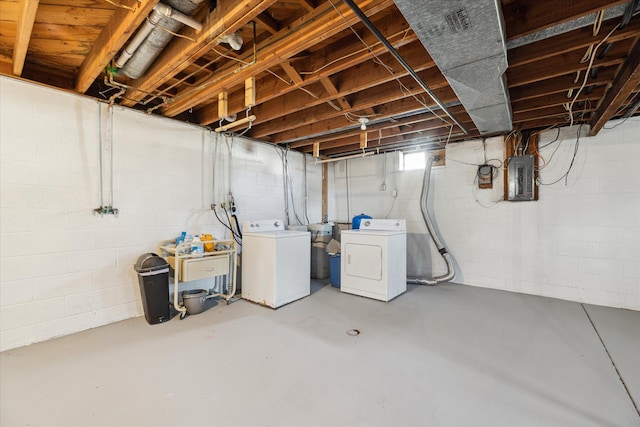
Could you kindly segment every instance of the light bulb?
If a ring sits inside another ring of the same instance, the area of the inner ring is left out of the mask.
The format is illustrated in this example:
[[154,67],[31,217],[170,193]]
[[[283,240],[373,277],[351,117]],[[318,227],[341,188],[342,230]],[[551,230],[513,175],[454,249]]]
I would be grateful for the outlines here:
[[361,130],[364,130],[362,131],[366,130],[366,125],[367,124],[363,123],[361,125]]

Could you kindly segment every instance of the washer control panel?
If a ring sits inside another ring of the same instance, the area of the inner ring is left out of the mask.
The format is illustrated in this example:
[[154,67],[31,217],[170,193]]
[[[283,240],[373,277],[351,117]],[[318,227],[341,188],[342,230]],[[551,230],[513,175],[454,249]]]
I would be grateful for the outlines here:
[[264,232],[285,230],[284,221],[277,219],[271,220],[247,220],[243,222],[243,232]]

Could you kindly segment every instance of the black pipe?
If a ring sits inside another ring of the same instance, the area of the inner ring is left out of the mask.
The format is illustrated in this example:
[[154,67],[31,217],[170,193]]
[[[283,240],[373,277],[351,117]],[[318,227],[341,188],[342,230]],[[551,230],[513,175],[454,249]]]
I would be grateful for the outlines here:
[[468,134],[468,130],[460,123],[430,89],[420,78],[417,74],[405,60],[401,56],[386,38],[373,24],[358,6],[351,0],[343,0],[346,5],[356,14],[361,21],[379,40],[413,78],[432,99],[441,108],[464,133],[465,135]]

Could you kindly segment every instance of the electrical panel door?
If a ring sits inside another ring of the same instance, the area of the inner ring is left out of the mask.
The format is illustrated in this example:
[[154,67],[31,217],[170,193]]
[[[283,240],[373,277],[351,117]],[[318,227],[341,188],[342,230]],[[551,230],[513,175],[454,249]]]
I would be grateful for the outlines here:
[[514,156],[509,158],[508,169],[508,200],[513,201],[526,201],[535,200],[535,181],[534,156],[530,155]]

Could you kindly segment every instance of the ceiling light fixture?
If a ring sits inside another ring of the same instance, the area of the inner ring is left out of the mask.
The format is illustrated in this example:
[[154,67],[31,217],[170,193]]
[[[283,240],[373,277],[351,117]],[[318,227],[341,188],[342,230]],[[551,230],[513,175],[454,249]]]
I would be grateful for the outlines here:
[[369,119],[365,117],[362,117],[357,120],[359,121],[361,125],[360,127],[363,131],[367,129],[366,125],[369,121]]

